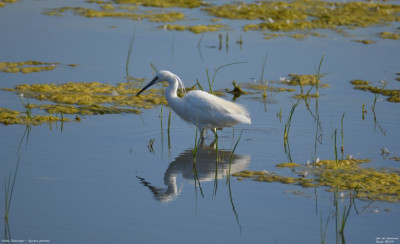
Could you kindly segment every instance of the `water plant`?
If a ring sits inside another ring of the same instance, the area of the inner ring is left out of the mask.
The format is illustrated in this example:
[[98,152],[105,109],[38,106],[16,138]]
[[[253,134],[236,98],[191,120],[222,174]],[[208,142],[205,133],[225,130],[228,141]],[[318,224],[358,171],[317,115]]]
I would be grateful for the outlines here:
[[33,72],[50,71],[55,69],[60,63],[58,62],[52,62],[32,61],[24,61],[22,62],[0,62],[0,72],[14,73],[18,73],[19,72],[25,74],[31,73]]
[[346,113],[343,113],[341,119],[341,151],[342,159],[343,161],[344,151],[344,135],[343,122],[345,114]]
[[160,26],[157,28],[166,30],[183,31],[189,31],[196,34],[200,34],[206,32],[215,32],[220,30],[227,27],[225,26],[227,25],[217,24],[199,25],[187,26],[189,25],[170,24],[167,24]]
[[318,68],[316,68],[316,73],[315,77],[316,81],[316,95],[318,98],[319,94],[319,86],[320,80],[322,76],[321,75],[321,67],[325,56],[323,53],[319,63]]
[[131,55],[133,48],[133,46],[136,34],[137,24],[136,24],[131,38],[129,42],[127,57],[126,62],[126,68],[125,66],[126,71],[126,75],[128,78],[129,74],[129,64]]
[[306,178],[302,176],[294,177],[280,175],[274,172],[254,171],[247,170],[232,174],[240,180],[248,178],[261,182],[278,182],[286,184],[291,184],[298,185],[302,187],[322,187],[329,192],[340,191],[353,191],[353,198],[375,201],[400,202],[400,170],[386,167],[384,168],[362,167],[362,165],[371,161],[368,159],[356,159],[353,157],[348,157],[343,160],[319,160],[308,165],[301,165],[295,169],[299,170],[303,169],[309,172]]
[[287,153],[288,157],[290,162],[292,162],[291,154],[290,151],[289,142],[288,137],[289,139],[289,134],[292,118],[292,117],[297,106],[299,102],[299,100],[297,100],[297,101],[292,107],[288,117],[287,121],[285,125],[284,131],[284,135],[283,139],[284,143],[285,153]]
[[258,24],[246,24],[242,27],[245,31],[252,30],[264,31],[269,36],[275,35],[280,36],[284,35],[296,38],[303,38],[309,35],[319,35],[313,30],[322,29],[329,29],[337,31],[353,28],[363,28],[368,26],[399,21],[398,13],[400,12],[400,7],[394,4],[363,2],[334,2],[301,0],[290,1],[292,2],[278,1],[268,1],[253,3],[249,3],[237,2],[207,7],[203,9],[210,15],[221,18],[231,19],[254,20],[259,20]]
[[215,78],[218,72],[223,68],[233,65],[244,63],[247,63],[245,62],[233,62],[235,63],[230,63],[222,65],[216,68],[213,75],[212,79],[210,81],[210,78],[209,73],[207,68],[206,70],[206,74],[209,87],[209,93],[212,94],[215,92],[213,90]]

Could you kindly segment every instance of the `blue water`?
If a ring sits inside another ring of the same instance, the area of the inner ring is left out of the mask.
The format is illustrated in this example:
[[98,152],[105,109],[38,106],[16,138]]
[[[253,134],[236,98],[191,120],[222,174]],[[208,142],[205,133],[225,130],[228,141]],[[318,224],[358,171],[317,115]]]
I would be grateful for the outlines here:
[[[164,107],[162,122],[160,118],[161,108],[146,110],[140,115],[104,115],[82,116],[81,122],[35,126],[28,130],[22,125],[0,126],[0,172],[2,182],[14,172],[19,158],[20,163],[13,193],[8,223],[0,220],[0,228],[4,230],[3,240],[39,240],[57,243],[321,243],[321,232],[327,222],[327,243],[361,243],[376,243],[376,237],[400,237],[399,226],[400,204],[356,200],[356,209],[351,210],[343,236],[338,235],[335,226],[333,195],[322,188],[304,189],[298,186],[255,182],[249,180],[237,181],[235,177],[227,180],[227,162],[238,137],[242,135],[234,154],[232,172],[244,169],[273,171],[291,176],[291,171],[277,169],[275,165],[289,160],[283,144],[283,130],[291,108],[296,101],[290,93],[269,93],[264,103],[260,93],[242,96],[235,101],[249,108],[253,124],[225,129],[219,133],[219,154],[225,162],[215,168],[215,150],[211,145],[213,137],[209,134],[200,150],[197,165],[199,185],[193,174],[193,160],[191,151],[195,144],[196,130],[173,113],[169,139],[167,131],[168,108]],[[265,41],[261,32],[242,32],[237,22],[229,32],[229,48],[224,47],[226,31],[198,35],[187,32],[167,32],[156,28],[161,23],[135,22],[124,19],[90,19],[67,13],[61,17],[42,15],[43,9],[66,6],[97,6],[80,1],[31,1],[25,0],[0,8],[0,50],[2,62],[33,60],[62,63],[55,71],[25,74],[0,73],[0,88],[11,88],[18,84],[80,82],[97,81],[114,84],[126,81],[125,67],[129,43],[136,27],[136,32],[128,75],[152,79],[150,63],[178,74],[187,86],[192,86],[197,78],[207,88],[206,68],[212,74],[218,66],[235,62],[246,62],[221,69],[216,76],[215,89],[232,88],[231,81],[252,82],[260,78],[262,58],[268,53],[264,78],[276,81],[290,73],[314,74],[322,55],[326,55],[321,70],[325,75],[322,81],[331,87],[320,89],[318,108],[321,124],[322,144],[318,143],[314,153],[316,123],[304,103],[300,102],[293,115],[290,133],[290,155],[293,161],[304,164],[315,156],[324,159],[334,159],[332,134],[336,128],[340,132],[340,120],[344,112],[344,137],[345,153],[358,158],[371,158],[370,166],[399,168],[399,162],[388,159],[392,156],[400,156],[398,138],[400,130],[400,105],[388,102],[380,95],[376,107],[376,123],[371,109],[374,99],[373,94],[353,89],[349,81],[355,79],[367,79],[377,86],[381,80],[387,81],[387,88],[399,89],[396,73],[400,72],[400,41],[378,39],[374,33],[395,29],[396,25],[355,30],[355,34],[377,40],[375,45],[362,45],[328,30],[326,38],[309,37],[302,41],[284,37]],[[24,110],[17,94],[0,91],[0,107]],[[4,217],[4,186],[0,194],[0,211]],[[390,156],[384,159],[380,154],[383,147],[390,151]],[[224,37],[223,47],[218,49],[220,32]],[[368,111],[363,121],[361,111],[363,103]],[[205,19],[209,18],[199,11],[193,10],[194,14]],[[150,139],[154,139],[153,152],[147,147]],[[241,35],[244,43],[241,48],[236,42]],[[339,201],[342,207],[348,204],[349,198]],[[315,100],[311,100],[310,108],[315,113]],[[277,115],[282,110],[281,122]],[[78,64],[76,68],[67,65]],[[225,99],[232,99],[227,93]]]

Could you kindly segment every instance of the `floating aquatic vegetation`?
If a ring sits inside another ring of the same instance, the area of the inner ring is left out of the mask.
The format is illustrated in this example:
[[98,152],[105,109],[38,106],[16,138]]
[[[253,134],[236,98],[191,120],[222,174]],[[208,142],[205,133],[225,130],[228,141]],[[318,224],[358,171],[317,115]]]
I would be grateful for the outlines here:
[[229,90],[231,91],[227,90],[227,92],[228,92],[232,94],[233,94],[238,97],[239,96],[243,94],[247,94],[249,93],[245,91],[239,86],[241,85],[237,84],[235,80],[233,81],[232,82],[233,86],[234,86],[233,90]]
[[[148,10],[144,13],[128,12],[117,11],[111,10],[111,6],[106,6],[107,10],[97,10],[88,8],[80,7],[70,7],[65,7],[48,9],[43,12],[44,15],[62,16],[65,11],[70,11],[77,15],[90,18],[101,18],[105,17],[118,18],[126,18],[135,20],[142,19],[147,19],[152,22],[172,22],[184,19],[185,15],[179,12],[174,11],[168,12],[157,12]],[[126,8],[122,10],[131,10]]]
[[271,92],[294,92],[297,90],[293,88],[278,87],[270,85],[267,86],[263,84],[255,83],[241,83],[241,86],[247,89],[255,90],[259,91],[263,91],[265,90]]
[[287,32],[304,30],[303,35],[308,35],[310,30],[321,29],[330,29],[334,30],[338,27],[350,28],[367,27],[372,25],[385,24],[400,20],[399,11],[400,13],[400,6],[392,4],[365,2],[338,2],[305,0],[296,0],[291,2],[275,1],[265,1],[253,3],[247,3],[239,2],[204,8],[210,15],[221,18],[251,20],[260,20],[263,22],[256,24],[248,24],[243,27],[244,31],[251,30],[257,30],[277,32],[282,31]]
[[7,4],[5,3],[14,3],[20,1],[18,0],[3,0],[1,1],[0,2],[0,7],[3,7]]
[[178,25],[174,25],[169,24],[158,27],[161,29],[172,30],[179,31],[183,31],[187,30],[192,32],[196,34],[207,32],[213,32],[221,30],[221,29],[226,27],[226,25],[219,24],[205,25],[196,25],[192,26]]
[[129,4],[140,5],[148,7],[155,7],[168,8],[172,7],[191,8],[195,8],[208,5],[209,4],[204,1],[198,0],[149,0],[145,1],[141,0],[114,0],[115,3],[120,4]]
[[[289,79],[285,79],[281,80],[281,83],[284,84],[288,85],[295,86],[299,85],[304,86],[316,85],[317,81],[317,76],[314,74],[305,75],[295,74],[289,74]],[[320,84],[320,87],[329,87],[329,85],[327,84]]]
[[51,115],[41,115],[29,116],[24,112],[3,108],[0,108],[0,123],[6,125],[14,124],[33,125],[39,125],[45,123],[60,121],[66,122],[71,120],[67,119],[69,118],[61,118]]
[[373,40],[354,40],[352,41],[356,42],[368,45],[368,44],[372,44],[377,43]]
[[400,102],[400,90],[396,89],[386,89],[381,87],[371,86],[368,81],[356,80],[354,80],[350,82],[354,85],[354,89],[362,90],[364,91],[368,91],[377,94],[381,94],[385,96],[388,96],[387,101],[394,102]]
[[384,39],[391,39],[395,40],[400,39],[400,35],[399,33],[395,33],[384,31],[386,32],[383,32],[379,33],[379,36]]
[[[238,173],[231,174],[241,180],[248,178],[262,182],[277,182],[287,184],[292,184],[299,185],[303,187],[327,187],[328,191],[340,190],[341,191],[357,189],[356,198],[363,199],[376,200],[392,202],[400,202],[400,171],[392,168],[373,168],[361,167],[360,165],[371,161],[366,159],[347,159],[343,160],[320,160],[307,166],[294,165],[296,170],[304,170],[308,174],[301,174],[297,177],[282,176],[276,173],[263,171],[242,171]],[[281,166],[289,167],[291,165],[277,164]]]
[[[60,84],[27,84],[19,85],[14,88],[1,89],[1,90],[14,92],[18,94],[23,94],[24,97],[43,101],[39,104],[28,104],[30,112],[32,109],[41,110],[46,112],[50,115],[38,116],[27,116],[20,112],[7,109],[0,110],[0,123],[7,124],[30,124],[37,125],[45,122],[58,121],[61,119],[51,114],[87,115],[100,114],[118,114],[123,113],[140,114],[140,108],[148,109],[161,104],[167,104],[163,96],[163,89],[152,89],[150,93],[145,93],[140,96],[134,96],[139,90],[142,79],[137,79],[132,81],[124,83],[118,83],[117,85],[105,84],[98,82],[71,82]],[[71,120],[61,118],[62,122]],[[51,102],[47,105],[43,102]]]
[[56,62],[52,63],[52,62],[29,61],[28,61],[23,61],[25,62],[1,62],[0,65],[0,72],[15,73],[16,73],[20,72],[25,74],[34,72],[47,71],[54,70],[60,63]]
[[165,104],[167,103],[162,98],[162,89],[153,89],[151,94],[144,94],[141,96],[132,96],[139,91],[138,86],[141,81],[143,80],[139,79],[135,81],[123,83],[118,83],[117,85],[105,84],[98,82],[71,82],[60,84],[56,84],[52,83],[48,84],[26,84],[18,85],[12,89],[1,89],[3,90],[15,92],[19,94],[24,94],[25,97],[54,102],[58,104],[81,105],[89,106],[93,105],[110,104],[118,106],[130,106],[138,108],[151,108],[156,105]]
[[300,167],[300,165],[296,163],[292,162],[288,162],[286,163],[282,163],[275,165],[276,167],[281,168],[295,168]]
[[356,79],[358,80],[354,80],[350,81],[351,84],[356,85],[368,85],[371,83],[368,81],[362,80]]

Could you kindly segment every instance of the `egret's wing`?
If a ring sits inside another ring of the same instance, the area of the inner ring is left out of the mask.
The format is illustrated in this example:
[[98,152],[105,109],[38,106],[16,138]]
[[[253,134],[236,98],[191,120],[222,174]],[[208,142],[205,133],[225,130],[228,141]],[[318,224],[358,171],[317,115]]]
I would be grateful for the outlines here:
[[232,126],[238,123],[251,123],[250,119],[249,114],[246,109],[241,106],[231,102],[225,100],[215,96],[203,91],[195,90],[197,91],[192,91],[186,94],[183,99],[183,103],[186,120],[190,120],[193,124],[197,124],[201,127],[208,128],[221,127]]

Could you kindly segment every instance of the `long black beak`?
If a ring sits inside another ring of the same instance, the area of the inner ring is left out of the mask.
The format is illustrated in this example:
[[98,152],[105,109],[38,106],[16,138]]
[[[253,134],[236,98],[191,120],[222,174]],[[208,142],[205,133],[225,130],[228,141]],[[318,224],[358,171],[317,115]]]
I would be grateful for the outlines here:
[[157,75],[154,79],[153,77],[153,80],[149,83],[136,94],[136,96],[137,96],[143,92],[145,90],[151,86],[155,84],[158,79]]

